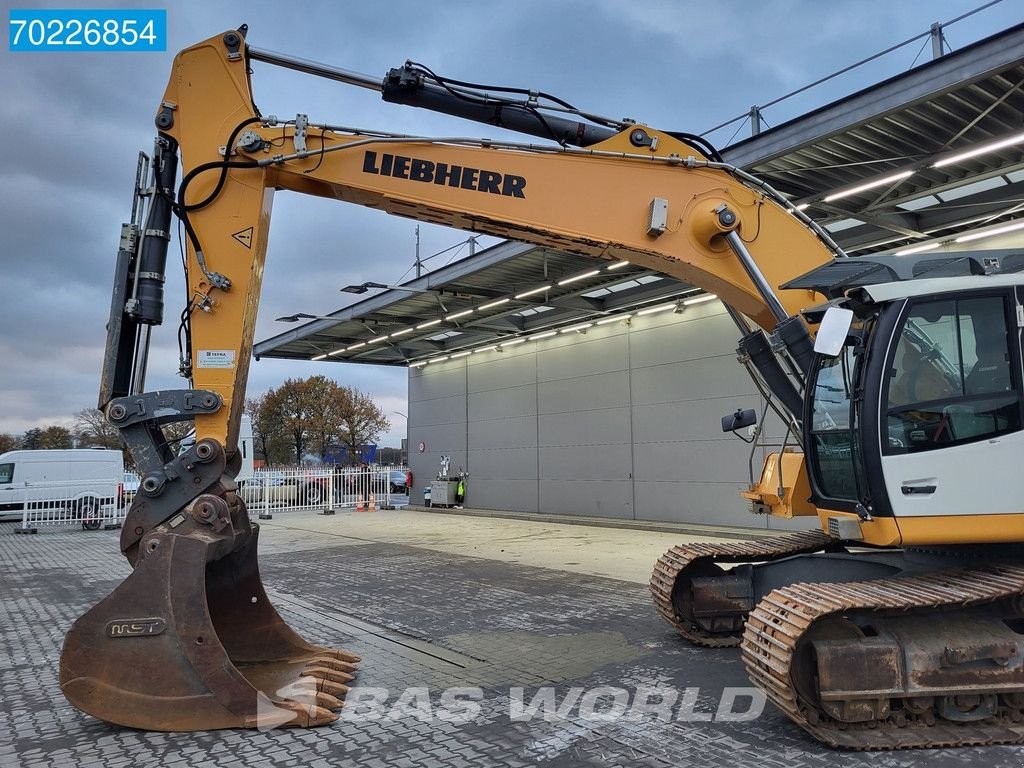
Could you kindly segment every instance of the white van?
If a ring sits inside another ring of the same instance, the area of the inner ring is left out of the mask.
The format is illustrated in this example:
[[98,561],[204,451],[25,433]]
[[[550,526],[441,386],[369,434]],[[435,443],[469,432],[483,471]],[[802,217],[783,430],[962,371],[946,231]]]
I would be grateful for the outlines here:
[[61,508],[69,505],[76,517],[88,518],[100,511],[101,507],[117,505],[121,502],[123,474],[123,456],[120,450],[94,449],[49,449],[45,450],[15,450],[0,455],[0,520],[21,519],[22,509],[27,497],[32,509]]

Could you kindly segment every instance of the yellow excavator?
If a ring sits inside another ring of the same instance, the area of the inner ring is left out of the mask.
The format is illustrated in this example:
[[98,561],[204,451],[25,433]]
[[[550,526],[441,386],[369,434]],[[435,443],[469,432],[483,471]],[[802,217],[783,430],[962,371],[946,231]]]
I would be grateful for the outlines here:
[[[745,495],[758,513],[816,517],[821,529],[730,544],[676,546],[657,563],[650,585],[658,611],[687,639],[701,646],[739,646],[751,678],[790,719],[830,746],[860,749],[1024,741],[1024,507],[1016,478],[1021,450],[1023,283],[1014,254],[911,259],[847,258],[823,230],[764,182],[730,165],[700,137],[588,114],[542,92],[453,81],[410,61],[379,79],[251,47],[243,25],[178,53],[157,115],[154,155],[140,155],[132,217],[121,230],[99,403],[140,466],[142,482],[122,528],[120,544],[134,571],[115,591],[75,622],[66,637],[60,664],[61,689],[72,704],[97,718],[130,727],[169,731],[285,725],[308,726],[333,722],[359,659],[348,652],[309,644],[287,626],[266,597],[257,568],[257,531],[237,493],[238,437],[275,190],[286,190],[359,204],[404,216],[656,270],[718,294],[741,333],[738,356],[791,434],[791,446],[771,455]],[[425,138],[261,115],[249,83],[253,61],[381,91],[385,99],[484,122],[545,139],[531,143],[458,137]],[[172,215],[186,232],[187,301],[178,319],[183,390],[145,390],[150,330],[161,323]],[[160,427],[182,421],[195,423],[196,443],[181,454],[173,451]],[[727,432],[749,428],[757,415],[742,409],[722,420]]]

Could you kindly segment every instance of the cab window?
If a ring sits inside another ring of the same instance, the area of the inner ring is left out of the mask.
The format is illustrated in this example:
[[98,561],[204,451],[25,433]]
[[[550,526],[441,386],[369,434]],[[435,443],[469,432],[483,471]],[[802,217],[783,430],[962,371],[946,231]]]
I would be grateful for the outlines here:
[[0,465],[0,484],[11,483],[13,479],[14,463],[5,463]]
[[914,304],[908,313],[900,333],[890,371],[887,405],[888,454],[930,450],[1019,430],[1021,425],[1020,407],[1004,299],[998,295],[980,298],[940,300]]
[[857,360],[852,346],[846,346],[841,355],[835,358],[822,358],[813,380],[810,424],[811,448],[814,458],[814,475],[821,494],[831,499],[855,502],[861,501],[864,486],[862,462],[852,403]]

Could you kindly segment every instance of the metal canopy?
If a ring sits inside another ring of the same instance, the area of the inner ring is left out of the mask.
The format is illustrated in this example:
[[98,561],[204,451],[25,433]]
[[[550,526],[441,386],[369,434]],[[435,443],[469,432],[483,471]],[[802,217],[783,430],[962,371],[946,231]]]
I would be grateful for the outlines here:
[[[722,152],[726,160],[766,179],[830,231],[838,243],[853,256],[954,237],[967,229],[1013,220],[1024,193],[1024,141],[933,169],[935,160],[1024,132],[1024,23],[730,146]],[[577,324],[681,299],[697,290],[679,281],[630,265],[609,271],[609,262],[508,241],[404,285],[427,293],[389,291],[254,345],[256,358],[317,359],[389,365],[408,365]],[[908,170],[906,178],[825,203],[824,197]],[[594,269],[599,273],[561,287],[556,282]],[[549,283],[552,289],[518,299],[514,296]]]
[[[1014,208],[1024,194],[1024,141],[938,168],[931,167],[937,160],[1024,132],[1024,23],[1004,31],[735,144],[723,151],[725,159],[763,178],[793,199],[794,204],[809,204],[806,213],[830,230],[837,242],[851,255],[907,246],[923,241],[948,238],[984,223],[1004,222],[1019,214]],[[829,202],[823,199],[838,191],[909,170],[909,177]]]
[[[320,359],[388,365],[404,365],[565,327],[621,316],[699,292],[690,285],[637,266],[568,254],[522,243],[506,242],[402,285],[426,293],[391,290],[356,304],[255,345],[254,356],[293,359]],[[586,275],[560,286],[558,282]]]

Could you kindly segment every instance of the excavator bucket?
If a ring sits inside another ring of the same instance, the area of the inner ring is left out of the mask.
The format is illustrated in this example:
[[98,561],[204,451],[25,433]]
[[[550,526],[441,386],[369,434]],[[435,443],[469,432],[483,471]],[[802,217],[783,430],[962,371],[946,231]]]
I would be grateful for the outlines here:
[[124,726],[157,731],[191,731],[243,727],[317,726],[335,721],[359,659],[356,655],[307,643],[284,622],[267,597],[257,567],[258,527],[245,520],[245,529],[236,548],[216,558],[218,538],[198,529],[183,534],[163,525],[140,540],[133,572],[117,589],[74,623],[66,637],[60,665],[60,686],[71,704],[95,717]]

